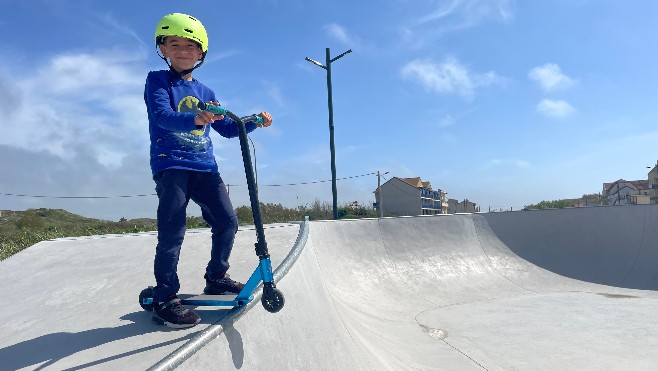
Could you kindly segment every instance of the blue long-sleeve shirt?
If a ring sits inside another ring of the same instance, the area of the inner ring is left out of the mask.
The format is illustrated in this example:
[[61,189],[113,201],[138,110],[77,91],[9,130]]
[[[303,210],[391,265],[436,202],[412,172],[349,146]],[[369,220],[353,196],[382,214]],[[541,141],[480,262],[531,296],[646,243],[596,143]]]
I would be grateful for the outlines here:
[[[148,115],[150,139],[150,164],[153,175],[167,169],[180,169],[209,172],[218,172],[218,168],[213,152],[213,146],[208,128],[210,126],[223,137],[230,138],[238,136],[238,126],[236,122],[226,116],[221,120],[217,120],[210,125],[199,126],[195,125],[194,118],[200,111],[196,104],[200,101],[205,102],[217,100],[213,91],[196,80],[190,81],[182,79],[168,70],[150,71],[146,80],[144,96]],[[248,133],[256,129],[256,123],[249,122],[244,126]]]

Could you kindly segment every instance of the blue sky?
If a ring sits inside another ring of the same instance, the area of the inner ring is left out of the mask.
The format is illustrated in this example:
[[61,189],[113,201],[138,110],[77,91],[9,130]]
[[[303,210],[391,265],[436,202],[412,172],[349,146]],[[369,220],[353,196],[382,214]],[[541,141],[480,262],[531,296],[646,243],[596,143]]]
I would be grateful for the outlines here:
[[[153,39],[155,24],[165,13],[180,12],[194,15],[204,23],[210,36],[207,62],[194,75],[215,91],[224,106],[241,115],[267,110],[273,114],[274,126],[250,134],[255,145],[261,201],[293,207],[318,200],[331,202],[331,182],[280,187],[270,185],[331,180],[325,70],[304,61],[305,56],[324,63],[325,48],[331,48],[332,57],[350,49],[354,51],[332,64],[337,174],[341,178],[388,171],[387,177],[420,177],[458,200],[469,199],[486,209],[518,209],[528,204],[598,192],[605,181],[645,179],[658,158],[658,22],[658,3],[653,1],[571,0],[541,1],[485,0],[280,1],[260,0],[216,4],[208,1],[80,1],[27,0],[2,2],[0,50],[0,168],[0,193],[50,196],[37,198],[0,195],[0,209],[61,208],[87,216],[110,219],[154,216],[158,198],[153,196],[100,199],[60,199],[51,196],[98,196],[149,195],[155,192],[148,163],[148,125],[142,96],[146,72],[166,67],[156,54]],[[219,167],[236,206],[249,204],[238,142],[215,135],[214,140]],[[377,177],[372,175],[338,181],[338,202],[373,203]]]

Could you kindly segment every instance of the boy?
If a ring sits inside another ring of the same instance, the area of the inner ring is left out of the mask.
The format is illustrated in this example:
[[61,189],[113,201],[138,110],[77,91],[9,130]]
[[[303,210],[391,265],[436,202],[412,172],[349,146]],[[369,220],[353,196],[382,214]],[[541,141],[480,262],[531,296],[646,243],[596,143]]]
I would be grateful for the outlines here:
[[[157,212],[158,226],[158,237],[154,265],[156,284],[154,291],[154,321],[175,328],[185,328],[195,326],[201,320],[197,313],[182,306],[176,295],[180,287],[177,272],[177,266],[186,226],[186,208],[190,199],[200,206],[204,220],[211,226],[212,242],[211,256],[205,272],[206,286],[203,293],[211,294],[238,293],[245,285],[229,278],[227,272],[229,268],[228,261],[238,226],[238,222],[213,154],[213,148],[209,133],[211,128],[223,136],[229,138],[238,136],[238,124],[229,118],[198,109],[196,104],[200,101],[218,105],[214,92],[192,77],[192,72],[203,63],[208,49],[208,39],[206,31],[200,21],[186,14],[175,13],[167,15],[160,20],[156,28],[155,41],[161,57],[169,66],[169,70],[153,71],[149,73],[146,80],[144,97],[148,114],[151,144],[150,163],[159,201]],[[268,112],[260,112],[264,127],[270,126],[273,120]],[[256,123],[246,123],[246,129],[249,133],[257,128]]]

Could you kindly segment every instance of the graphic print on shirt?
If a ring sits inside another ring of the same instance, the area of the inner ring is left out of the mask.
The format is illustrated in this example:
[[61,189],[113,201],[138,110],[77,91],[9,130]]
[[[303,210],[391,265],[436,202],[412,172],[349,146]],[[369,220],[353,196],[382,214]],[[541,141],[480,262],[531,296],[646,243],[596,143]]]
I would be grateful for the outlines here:
[[[191,132],[172,132],[171,135],[173,135],[181,147],[190,148],[193,152],[202,153],[206,153],[208,144],[210,140],[209,135],[205,135],[208,125],[204,125],[203,128],[190,131]],[[177,107],[179,112],[190,112],[196,114],[200,113],[201,111],[197,106],[199,99],[193,96],[186,96],[179,101]]]
[[[198,107],[199,99],[193,96],[186,96],[179,101],[178,106],[178,112],[189,112],[197,114],[201,113],[201,111]],[[197,135],[202,136],[205,132],[207,125],[204,125],[202,129],[194,130],[190,133]]]

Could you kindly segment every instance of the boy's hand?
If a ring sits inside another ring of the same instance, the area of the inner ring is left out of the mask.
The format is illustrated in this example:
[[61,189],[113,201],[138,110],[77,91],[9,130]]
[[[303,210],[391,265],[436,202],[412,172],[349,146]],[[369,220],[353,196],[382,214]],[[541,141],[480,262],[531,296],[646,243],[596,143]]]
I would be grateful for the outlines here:
[[269,127],[272,123],[272,119],[271,115],[267,112],[262,112],[257,115],[259,116],[263,119],[263,123],[262,125],[258,125],[258,127]]
[[[196,116],[194,121],[196,125],[200,126],[213,123],[214,121],[223,119],[225,115],[216,115],[208,111],[202,111]],[[217,102],[214,102],[210,101],[211,102],[207,102],[207,104],[212,104],[217,106],[221,105]]]

